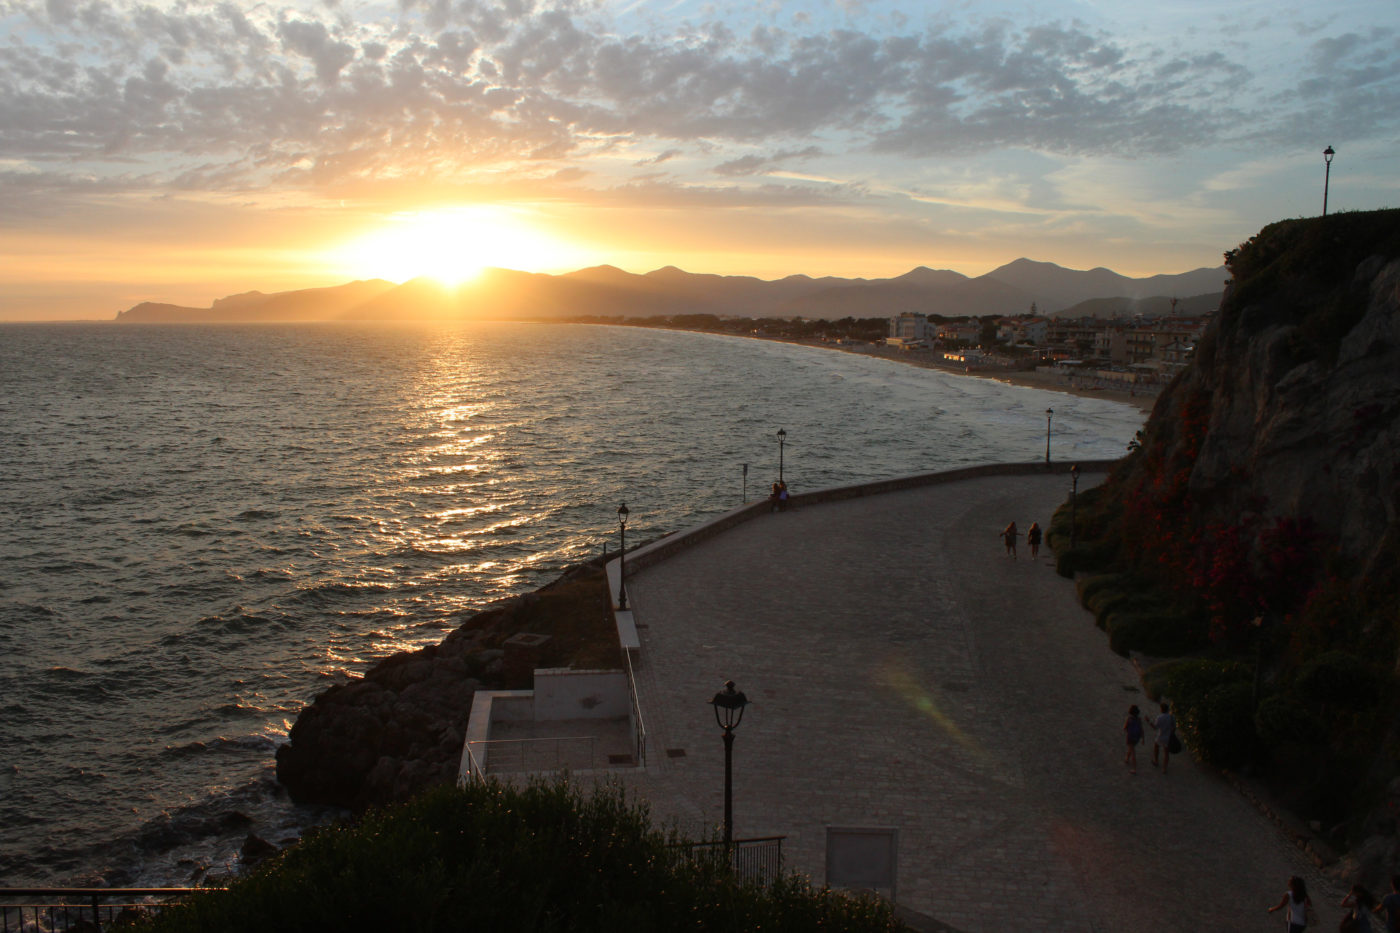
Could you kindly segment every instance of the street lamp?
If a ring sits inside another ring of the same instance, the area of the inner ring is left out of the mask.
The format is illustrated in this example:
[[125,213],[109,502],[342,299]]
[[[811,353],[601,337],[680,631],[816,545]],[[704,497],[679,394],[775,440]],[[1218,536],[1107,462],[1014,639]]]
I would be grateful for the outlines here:
[[724,830],[724,842],[727,862],[731,859],[733,836],[732,799],[732,750],[734,738],[733,733],[741,721],[744,709],[748,702],[745,694],[736,690],[733,680],[726,682],[723,690],[715,695],[711,700],[717,724],[722,728],[725,751]]
[[1326,166],[1325,172],[1324,195],[1323,210],[1322,215],[1325,217],[1327,213],[1328,195],[1328,190],[1330,183],[1330,165],[1335,155],[1335,150],[1329,145],[1323,152],[1324,159]]
[[1080,472],[1079,468],[1076,464],[1071,466],[1070,473],[1072,480],[1071,509],[1071,549],[1076,545],[1077,522],[1077,485]]
[[629,511],[624,502],[617,510],[620,532],[619,586],[618,610],[624,612],[627,608],[627,600],[625,584],[625,529]]
[[779,429],[777,436],[779,440],[780,448],[780,470],[779,479],[780,485],[783,481],[783,453],[786,435],[785,429]]
[[1045,461],[1047,468],[1051,465],[1050,443],[1051,437],[1051,421],[1053,414],[1053,409],[1047,408],[1045,413],[1047,417],[1046,446]]

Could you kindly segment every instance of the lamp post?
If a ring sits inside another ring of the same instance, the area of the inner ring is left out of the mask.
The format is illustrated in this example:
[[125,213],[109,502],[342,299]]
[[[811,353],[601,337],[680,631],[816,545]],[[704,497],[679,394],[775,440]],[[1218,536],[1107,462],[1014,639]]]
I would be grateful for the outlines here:
[[1071,509],[1071,549],[1076,545],[1077,524],[1077,485],[1080,471],[1077,464],[1071,466],[1070,473],[1072,480]]
[[627,600],[625,584],[625,529],[629,511],[624,502],[617,510],[620,532],[619,584],[618,610],[624,612],[627,608]]
[[1045,461],[1047,468],[1051,465],[1050,442],[1051,442],[1051,420],[1053,416],[1053,409],[1047,408],[1045,413],[1047,417],[1046,442],[1046,446]]
[[1324,194],[1323,210],[1322,214],[1325,218],[1327,214],[1328,192],[1330,181],[1330,165],[1335,155],[1335,150],[1329,145],[1323,152],[1324,159],[1326,167],[1325,171]]
[[709,701],[712,705],[717,723],[723,730],[723,738],[725,750],[724,827],[724,843],[727,861],[731,861],[733,836],[732,797],[732,761],[733,733],[739,724],[748,701],[744,693],[736,690],[733,680],[726,682],[723,690],[719,692]]
[[777,436],[779,440],[780,450],[780,466],[779,479],[780,485],[783,481],[783,454],[786,435],[785,429],[779,429]]

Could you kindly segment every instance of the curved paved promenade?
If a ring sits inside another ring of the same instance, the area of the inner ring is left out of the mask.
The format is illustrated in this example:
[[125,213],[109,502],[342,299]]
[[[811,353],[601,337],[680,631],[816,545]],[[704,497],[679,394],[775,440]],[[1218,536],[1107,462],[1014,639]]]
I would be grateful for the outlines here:
[[638,690],[650,736],[648,769],[624,778],[665,819],[693,828],[718,824],[722,816],[723,747],[708,700],[730,678],[754,701],[735,735],[735,836],[786,835],[786,865],[824,882],[825,824],[899,828],[898,902],[958,931],[1272,931],[1283,927],[1281,914],[1267,915],[1291,873],[1307,877],[1319,915],[1318,929],[1336,927],[1339,894],[1271,823],[1219,778],[1182,755],[1166,777],[1153,769],[1145,745],[1136,777],[1124,769],[1121,724],[1130,702],[1149,709],[1133,667],[1114,653],[1047,556],[1007,558],[997,534],[1008,521],[1044,524],[1068,492],[1068,478],[1062,474],[979,478],[800,508],[747,522],[628,577],[628,589],[642,643]]

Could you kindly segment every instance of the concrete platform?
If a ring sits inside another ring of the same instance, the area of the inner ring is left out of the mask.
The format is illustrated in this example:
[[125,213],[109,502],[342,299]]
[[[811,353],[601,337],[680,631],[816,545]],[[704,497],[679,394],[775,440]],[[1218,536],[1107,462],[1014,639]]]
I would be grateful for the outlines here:
[[624,719],[582,719],[541,722],[525,721],[505,721],[491,723],[487,773],[496,776],[549,772],[567,769],[575,774],[636,766],[630,722]]
[[[619,775],[656,813],[693,831],[721,821],[724,747],[707,700],[730,678],[751,698],[734,749],[736,836],[787,835],[786,864],[823,883],[825,825],[894,826],[900,830],[899,902],[960,931],[1273,931],[1283,920],[1264,911],[1278,901],[1290,874],[1306,877],[1319,913],[1317,930],[1336,926],[1341,893],[1259,812],[1221,779],[1183,754],[1165,776],[1152,768],[1146,745],[1135,777],[1123,765],[1122,720],[1130,703],[1148,707],[1132,665],[1114,653],[1047,556],[1007,558],[998,535],[1008,521],[1045,524],[1068,493],[1068,476],[1042,474],[977,478],[764,514],[628,575],[628,591],[639,640],[637,685],[649,736],[648,767]],[[1085,474],[1081,490],[1102,478]]]

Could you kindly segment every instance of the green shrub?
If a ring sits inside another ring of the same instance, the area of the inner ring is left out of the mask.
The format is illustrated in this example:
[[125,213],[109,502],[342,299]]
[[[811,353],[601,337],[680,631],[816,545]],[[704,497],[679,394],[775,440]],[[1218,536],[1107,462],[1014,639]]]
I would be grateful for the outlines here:
[[1303,699],[1324,709],[1340,707],[1354,710],[1369,707],[1377,701],[1381,693],[1380,679],[1360,658],[1346,651],[1331,650],[1310,659],[1300,668],[1294,687]]
[[1105,620],[1111,649],[1126,657],[1131,650],[1155,656],[1168,656],[1184,654],[1198,650],[1208,644],[1208,625],[1198,616],[1129,609],[1114,610]]
[[1233,767],[1248,760],[1256,746],[1253,718],[1253,693],[1250,667],[1240,663],[1193,659],[1178,663],[1170,668],[1165,677],[1165,693],[1170,699],[1184,741],[1195,749],[1202,759],[1221,766]]
[[1253,688],[1250,668],[1244,664],[1196,659],[1182,662],[1171,669],[1166,677],[1166,693],[1171,699],[1183,740],[1193,747],[1203,760],[1223,767],[1235,767],[1249,761],[1257,746],[1254,718]]
[[1107,628],[1109,619],[1114,614],[1124,612],[1155,612],[1166,615],[1166,608],[1158,597],[1153,594],[1134,589],[1116,590],[1106,588],[1095,592],[1086,605],[1095,615],[1096,623],[1102,628]]
[[668,836],[652,827],[644,807],[627,804],[620,788],[606,787],[586,795],[564,782],[519,789],[494,783],[434,789],[398,808],[369,813],[352,825],[339,825],[311,836],[223,892],[201,895],[155,919],[149,930],[198,933],[257,931],[451,930],[532,931],[798,930],[829,929],[864,931],[904,929],[886,903],[813,889],[806,881],[786,875],[765,886],[742,883],[715,860],[687,861]]
[[1080,572],[1111,569],[1117,565],[1117,550],[1113,545],[1102,543],[1087,543],[1082,540],[1073,548],[1056,549],[1056,571],[1062,576],[1071,577]]
[[1169,694],[1169,685],[1170,679],[1174,673],[1185,665],[1195,663],[1195,659],[1172,659],[1153,664],[1144,671],[1142,679],[1144,691],[1148,697],[1154,700],[1159,700]]
[[1247,665],[1237,662],[1200,659],[1190,659],[1173,666],[1167,676],[1166,691],[1173,701],[1189,705],[1199,703],[1211,690],[1224,685],[1251,681],[1252,669]]
[[1123,588],[1128,582],[1129,578],[1126,574],[1118,573],[1107,573],[1081,577],[1076,584],[1076,591],[1081,603],[1087,607],[1089,599],[1105,588],[1117,590]]
[[1254,722],[1253,688],[1250,683],[1235,682],[1221,685],[1210,691],[1180,718],[1185,739],[1205,761],[1224,767],[1237,767],[1251,760],[1258,745]]
[[1290,693],[1278,693],[1261,701],[1255,713],[1255,726],[1259,739],[1267,746],[1275,747],[1290,744],[1305,746],[1321,745],[1327,739],[1327,730],[1322,720],[1312,713],[1297,697]]

